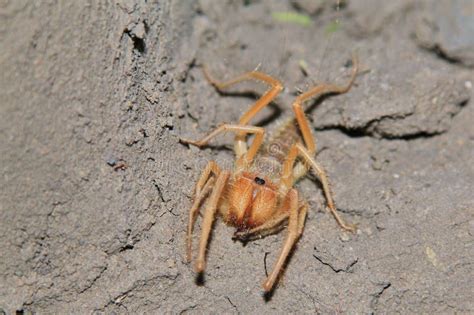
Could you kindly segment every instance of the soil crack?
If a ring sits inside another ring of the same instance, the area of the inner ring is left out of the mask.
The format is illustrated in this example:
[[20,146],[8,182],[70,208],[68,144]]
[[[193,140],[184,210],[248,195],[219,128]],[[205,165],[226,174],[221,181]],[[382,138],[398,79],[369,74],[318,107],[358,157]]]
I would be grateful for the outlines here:
[[352,267],[358,262],[358,258],[357,258],[353,260],[343,268],[339,268],[335,266],[329,262],[324,261],[323,258],[320,257],[315,254],[313,254],[314,259],[315,258],[324,265],[328,266],[329,267],[336,273],[344,272],[345,273],[351,273],[352,271]]

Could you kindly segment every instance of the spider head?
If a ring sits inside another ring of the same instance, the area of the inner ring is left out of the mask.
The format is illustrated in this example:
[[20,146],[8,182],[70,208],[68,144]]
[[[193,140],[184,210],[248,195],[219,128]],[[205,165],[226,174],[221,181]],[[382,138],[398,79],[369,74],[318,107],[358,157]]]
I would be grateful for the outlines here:
[[227,198],[229,209],[229,215],[233,223],[239,228],[249,228],[261,225],[271,217],[275,212],[278,199],[278,187],[267,178],[254,173],[244,172],[235,177],[229,186]]

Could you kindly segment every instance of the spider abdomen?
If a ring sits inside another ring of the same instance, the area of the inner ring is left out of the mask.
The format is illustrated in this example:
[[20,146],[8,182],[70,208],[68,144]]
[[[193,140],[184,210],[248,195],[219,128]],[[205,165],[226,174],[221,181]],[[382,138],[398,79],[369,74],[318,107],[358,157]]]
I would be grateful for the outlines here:
[[261,150],[257,155],[253,163],[252,168],[255,172],[264,174],[276,182],[280,178],[283,164],[292,145],[297,142],[302,142],[302,138],[295,119],[289,119],[278,123],[273,133],[270,134],[270,140],[262,146]]

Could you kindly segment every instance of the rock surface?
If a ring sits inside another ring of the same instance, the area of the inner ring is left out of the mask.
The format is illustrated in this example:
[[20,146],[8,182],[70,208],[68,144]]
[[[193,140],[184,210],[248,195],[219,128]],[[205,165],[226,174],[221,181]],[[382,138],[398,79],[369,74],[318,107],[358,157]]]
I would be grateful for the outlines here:
[[445,1],[437,3],[432,1],[422,1],[420,6],[426,7],[419,10],[415,31],[416,39],[420,46],[432,50],[449,61],[453,62],[457,62],[467,66],[474,67],[474,3],[469,0],[454,0],[452,1]]
[[[313,6],[307,1],[165,1],[65,2],[16,0],[0,4],[0,239],[3,245],[0,261],[0,314],[57,313],[305,313],[474,313],[472,297],[474,226],[474,142],[472,69],[418,47],[419,16],[437,10],[431,2],[419,6],[408,0],[385,6],[381,1],[346,1],[340,6]],[[253,94],[238,91],[264,92],[262,85],[252,83],[238,87],[229,95],[219,95],[205,80],[200,67],[205,63],[216,78],[226,78],[257,68],[283,80],[287,89],[254,122],[270,127],[280,118],[291,115],[291,102],[300,91],[322,82],[346,83],[351,51],[357,51],[363,69],[349,93],[314,102],[308,112],[320,151],[317,158],[328,172],[337,206],[345,218],[360,225],[356,235],[342,232],[325,209],[325,201],[317,181],[305,178],[297,187],[310,204],[305,230],[273,295],[262,297],[261,283],[278,254],[286,233],[282,232],[244,245],[231,240],[233,230],[217,220],[209,248],[207,269],[203,283],[197,286],[192,266],[185,263],[184,240],[193,186],[205,164],[211,159],[230,169],[232,157],[230,136],[215,141],[215,148],[200,150],[179,144],[179,136],[196,139],[223,122],[235,122],[255,99]],[[312,17],[309,25],[274,20],[271,13],[287,11]],[[370,25],[364,23],[376,9],[377,17]],[[442,23],[443,14],[436,16],[435,23]]]

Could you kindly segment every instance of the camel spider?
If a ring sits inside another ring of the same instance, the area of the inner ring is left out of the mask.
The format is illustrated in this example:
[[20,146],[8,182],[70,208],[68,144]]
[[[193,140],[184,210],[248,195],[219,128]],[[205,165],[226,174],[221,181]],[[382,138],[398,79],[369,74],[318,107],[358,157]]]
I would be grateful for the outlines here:
[[[316,144],[302,106],[304,102],[328,94],[339,94],[348,92],[357,76],[358,68],[358,58],[353,54],[351,78],[345,86],[326,84],[319,85],[296,97],[292,107],[296,117],[281,125],[268,144],[263,144],[264,128],[249,125],[250,120],[282,91],[283,87],[279,81],[263,73],[256,71],[247,72],[231,80],[222,83],[212,79],[204,68],[204,73],[207,80],[219,91],[243,81],[254,80],[269,84],[271,88],[262,96],[255,103],[240,119],[238,124],[223,124],[198,141],[180,139],[181,143],[201,147],[205,146],[215,137],[225,132],[230,131],[236,134],[234,148],[236,159],[234,170],[221,170],[214,160],[208,163],[195,187],[193,204],[190,210],[187,232],[187,261],[191,262],[193,228],[202,203],[207,199],[206,207],[203,215],[201,236],[195,267],[196,272],[203,273],[206,265],[206,250],[215,215],[220,215],[227,224],[237,228],[233,238],[244,241],[278,231],[288,221],[288,233],[280,254],[271,273],[262,285],[266,293],[271,291],[291,250],[303,231],[308,206],[306,202],[300,198],[294,186],[295,182],[306,174],[309,168],[313,170],[321,182],[325,197],[330,211],[341,228],[353,232],[357,229],[354,225],[345,223],[336,210],[326,174],[320,164],[315,160]],[[247,138],[250,134],[254,135],[252,143],[247,146]]]

